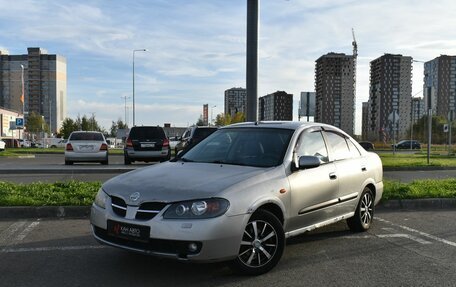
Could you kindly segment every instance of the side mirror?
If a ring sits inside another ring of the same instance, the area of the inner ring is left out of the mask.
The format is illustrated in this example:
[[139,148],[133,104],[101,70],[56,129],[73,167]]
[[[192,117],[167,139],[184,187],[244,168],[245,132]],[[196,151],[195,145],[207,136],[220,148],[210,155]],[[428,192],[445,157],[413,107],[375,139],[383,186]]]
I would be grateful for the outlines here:
[[300,170],[307,169],[315,168],[321,165],[320,159],[318,157],[314,156],[302,156],[299,158],[298,167]]

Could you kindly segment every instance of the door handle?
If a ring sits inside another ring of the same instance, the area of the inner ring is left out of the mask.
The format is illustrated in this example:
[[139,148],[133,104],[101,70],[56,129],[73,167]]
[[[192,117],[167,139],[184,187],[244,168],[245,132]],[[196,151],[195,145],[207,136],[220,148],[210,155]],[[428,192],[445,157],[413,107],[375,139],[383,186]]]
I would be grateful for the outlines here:
[[332,180],[333,180],[337,179],[337,175],[333,172],[329,174],[329,178]]

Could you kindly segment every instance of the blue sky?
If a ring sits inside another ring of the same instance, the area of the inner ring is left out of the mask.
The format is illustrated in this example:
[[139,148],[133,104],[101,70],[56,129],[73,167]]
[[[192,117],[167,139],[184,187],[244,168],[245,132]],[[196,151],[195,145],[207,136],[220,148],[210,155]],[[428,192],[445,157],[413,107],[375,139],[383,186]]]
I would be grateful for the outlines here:
[[[136,78],[136,124],[186,126],[195,123],[201,113],[203,104],[215,105],[213,115],[223,112],[224,90],[234,87],[245,87],[246,0],[158,0],[140,1],[94,0],[90,1],[34,0],[0,0],[0,48],[8,50],[10,54],[25,54],[28,47],[42,47],[50,53],[66,56],[68,79],[68,116],[74,118],[78,115],[95,113],[96,118],[105,128],[109,128],[112,120],[124,119],[124,101],[121,97],[132,95],[132,50],[147,48],[148,52],[137,52],[135,58]],[[428,61],[442,54],[456,55],[456,1],[368,0],[360,1],[298,0],[262,0],[260,6],[259,96],[281,90],[294,94],[294,112],[296,121],[300,91],[314,91],[314,76],[315,60],[328,52],[352,53],[351,27],[355,29],[358,46],[357,111],[356,132],[360,131],[361,102],[367,101],[369,85],[369,62],[386,53],[402,54],[418,60]],[[413,94],[422,94],[423,63],[413,63]],[[132,123],[130,98],[128,123]]]

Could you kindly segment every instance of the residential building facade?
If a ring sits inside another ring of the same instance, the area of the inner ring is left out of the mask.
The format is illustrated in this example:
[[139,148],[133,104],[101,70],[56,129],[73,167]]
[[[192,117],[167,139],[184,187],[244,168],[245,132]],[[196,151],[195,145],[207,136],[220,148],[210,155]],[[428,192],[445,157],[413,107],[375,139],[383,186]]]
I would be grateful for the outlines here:
[[412,98],[412,114],[411,119],[413,124],[416,124],[425,114],[426,116],[424,104],[424,99],[421,97],[416,97]]
[[339,53],[329,53],[316,60],[315,77],[316,106],[315,121],[330,124],[340,128],[349,134],[354,136],[355,106],[355,57],[351,55],[347,55]]
[[370,62],[369,120],[369,127],[368,134],[369,140],[378,141],[386,141],[394,138],[399,139],[406,138],[407,132],[410,128],[412,103],[412,84],[411,80],[412,76],[412,57],[399,55],[386,54]]
[[20,130],[12,128],[11,126],[11,122],[15,123],[17,118],[22,118],[23,114],[17,111],[6,109],[0,107],[0,137],[23,138],[23,135]]
[[259,120],[264,121],[293,121],[293,95],[287,93],[283,91],[279,91],[259,98],[259,105],[258,109],[259,113],[258,116]]
[[448,117],[450,111],[456,111],[456,56],[441,55],[433,60],[429,61],[424,64],[424,85],[423,89],[424,101],[424,106],[426,113],[431,108],[434,115],[442,116],[446,118]]
[[[42,115],[53,133],[58,132],[64,119],[67,114],[67,69],[66,60],[63,56],[49,54],[44,50],[40,48],[28,48],[28,53],[23,55],[10,55],[4,51],[0,51],[0,105],[8,109],[24,112],[26,122],[27,120],[27,115],[32,112]],[[21,101],[22,87],[24,90],[24,102]]]
[[240,112],[246,115],[247,107],[247,90],[243,88],[232,88],[225,91],[225,102],[224,111],[225,115],[229,115],[232,117],[234,117],[236,113]]

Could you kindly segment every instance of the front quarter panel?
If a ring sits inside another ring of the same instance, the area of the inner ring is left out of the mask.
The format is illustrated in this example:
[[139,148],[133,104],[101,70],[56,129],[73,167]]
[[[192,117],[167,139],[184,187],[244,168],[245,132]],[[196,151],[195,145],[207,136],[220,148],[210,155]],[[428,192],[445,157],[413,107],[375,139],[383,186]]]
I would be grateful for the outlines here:
[[277,205],[282,211],[284,217],[288,217],[285,212],[290,204],[290,198],[289,185],[284,168],[281,164],[280,166],[270,169],[261,174],[234,185],[229,188],[221,194],[221,197],[228,199],[230,203],[230,207],[226,214],[228,216],[235,216],[243,214],[251,214],[261,206],[270,203]]

